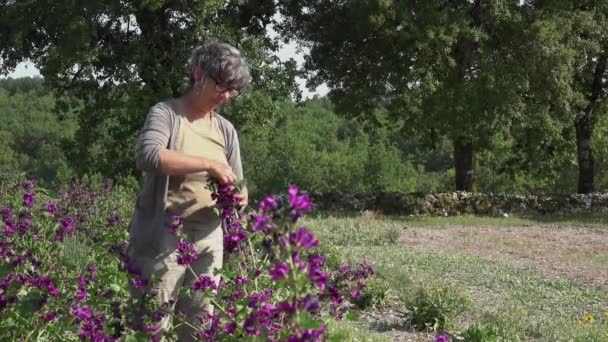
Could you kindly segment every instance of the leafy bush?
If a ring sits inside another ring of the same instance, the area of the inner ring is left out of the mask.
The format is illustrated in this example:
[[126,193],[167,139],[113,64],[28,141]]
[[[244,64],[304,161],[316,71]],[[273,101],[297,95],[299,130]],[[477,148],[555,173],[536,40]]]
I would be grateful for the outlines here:
[[445,330],[451,327],[453,319],[464,311],[468,307],[470,302],[467,297],[463,295],[455,289],[449,286],[445,287],[426,288],[418,288],[406,302],[406,306],[413,314],[411,322],[412,326],[418,330],[430,330],[434,331]]
[[498,339],[498,333],[497,328],[481,324],[474,324],[466,328],[466,330],[461,333],[461,337],[463,338],[465,342],[496,342]]

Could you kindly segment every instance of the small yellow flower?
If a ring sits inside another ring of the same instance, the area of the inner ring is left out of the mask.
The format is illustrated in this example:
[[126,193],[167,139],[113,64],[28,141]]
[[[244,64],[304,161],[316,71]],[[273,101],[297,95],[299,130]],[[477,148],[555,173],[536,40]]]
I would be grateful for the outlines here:
[[586,314],[579,320],[579,324],[582,328],[586,328],[594,324],[594,316],[591,314]]
[[604,314],[605,317],[608,318],[608,311],[605,311]]
[[443,291],[443,289],[441,288],[437,288],[437,292],[440,293],[444,292]]

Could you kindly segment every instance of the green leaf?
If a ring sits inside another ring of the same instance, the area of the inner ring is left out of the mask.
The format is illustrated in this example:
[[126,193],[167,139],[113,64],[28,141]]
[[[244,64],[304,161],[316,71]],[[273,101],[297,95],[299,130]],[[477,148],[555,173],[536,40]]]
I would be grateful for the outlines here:
[[352,321],[358,321],[360,317],[358,314],[352,311],[348,312],[345,316],[347,320]]

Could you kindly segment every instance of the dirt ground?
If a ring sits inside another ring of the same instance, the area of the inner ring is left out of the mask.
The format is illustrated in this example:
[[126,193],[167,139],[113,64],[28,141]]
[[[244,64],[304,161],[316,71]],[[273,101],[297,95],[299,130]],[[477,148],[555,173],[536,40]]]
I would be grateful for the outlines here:
[[528,267],[539,271],[547,275],[561,277],[603,289],[608,289],[608,228],[546,226],[505,227],[474,227],[452,226],[433,228],[409,228],[404,230],[400,242],[409,248],[429,250],[442,250],[449,253],[476,256],[520,267]]

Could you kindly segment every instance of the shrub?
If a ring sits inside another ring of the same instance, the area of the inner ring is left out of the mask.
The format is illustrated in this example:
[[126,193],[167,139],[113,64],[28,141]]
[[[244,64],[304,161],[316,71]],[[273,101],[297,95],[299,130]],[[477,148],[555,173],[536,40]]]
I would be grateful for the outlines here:
[[469,305],[469,301],[467,297],[463,295],[455,289],[449,286],[443,287],[426,288],[418,288],[406,302],[406,306],[412,313],[411,325],[418,330],[428,330],[437,331],[447,329],[451,327],[453,319],[465,310]]

